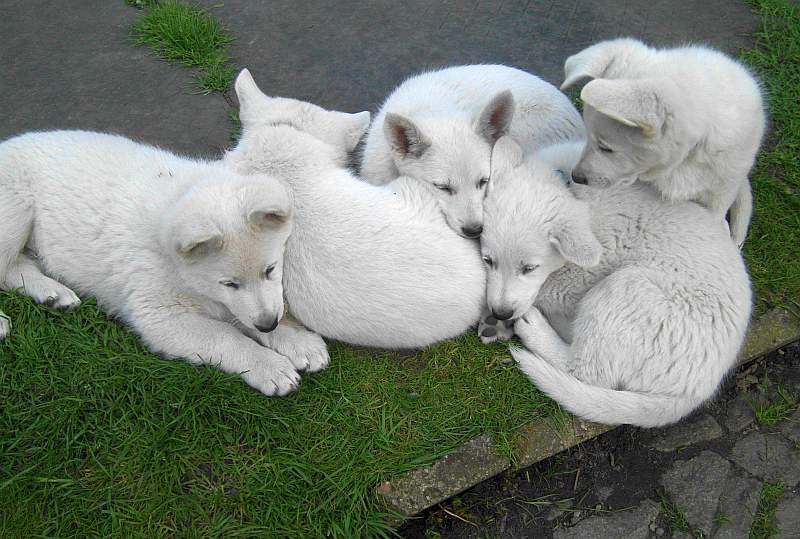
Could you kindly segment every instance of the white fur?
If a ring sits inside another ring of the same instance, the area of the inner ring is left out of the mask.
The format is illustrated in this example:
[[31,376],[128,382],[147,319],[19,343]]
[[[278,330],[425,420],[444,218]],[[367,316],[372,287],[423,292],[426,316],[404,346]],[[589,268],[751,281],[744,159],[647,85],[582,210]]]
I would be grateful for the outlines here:
[[[488,262],[487,299],[491,308],[506,311],[517,320],[514,327],[528,351],[512,350],[521,368],[537,386],[569,410],[583,418],[608,424],[664,425],[681,419],[714,394],[724,376],[733,365],[745,335],[751,309],[751,290],[742,257],[728,236],[727,229],[705,210],[694,203],[663,203],[656,192],[642,183],[609,187],[566,185],[552,163],[538,157],[522,163],[513,141],[503,138],[496,144],[493,157],[493,182],[487,196],[482,251]],[[580,151],[574,147],[566,149],[577,159]]]
[[[287,245],[283,289],[292,314],[306,326],[327,337],[354,344],[385,348],[418,348],[461,334],[477,321],[481,310],[486,279],[474,242],[459,237],[448,227],[430,196],[401,180],[389,186],[370,186],[344,168],[345,157],[367,125],[361,117],[338,116],[339,130],[354,136],[339,136],[328,118],[331,113],[314,105],[290,99],[268,97],[260,91],[246,69],[236,80],[236,89],[242,109],[243,134],[239,145],[225,157],[241,174],[268,173],[284,179],[292,188],[295,207],[294,229]],[[320,121],[326,124],[326,130],[319,130]]]
[[[366,139],[361,173],[365,180],[376,185],[385,184],[400,176],[407,176],[439,188],[436,194],[450,226],[460,234],[470,236],[478,235],[482,220],[482,205],[486,181],[489,177],[491,148],[497,138],[506,133],[514,137],[528,150],[549,144],[584,138],[584,128],[579,115],[567,97],[550,84],[531,74],[504,65],[465,65],[419,74],[403,82],[388,98],[376,116]],[[406,122],[397,128],[402,132],[416,133],[417,143],[407,152],[392,145],[387,135],[391,122],[397,115]]]
[[[589,139],[584,155],[575,170],[577,180],[600,184],[640,180],[652,184],[665,198],[675,201],[692,200],[706,206],[722,221],[730,209],[730,233],[738,245],[744,243],[752,211],[752,196],[748,178],[764,133],[766,122],[763,100],[758,83],[745,67],[718,51],[695,45],[669,49],[654,49],[634,39],[617,39],[596,44],[568,58],[565,64],[565,88],[584,78],[593,78],[583,89],[584,113]],[[614,153],[601,151],[600,146],[610,148]]]
[[[78,294],[95,296],[103,308],[133,328],[151,350],[170,358],[184,358],[191,362],[217,365],[226,372],[241,373],[246,382],[265,394],[284,394],[296,388],[300,378],[295,368],[318,368],[321,338],[303,335],[306,348],[290,359],[253,341],[262,331],[277,324],[283,313],[281,277],[284,247],[291,229],[291,196],[279,180],[266,176],[251,178],[235,174],[222,163],[191,160],[117,136],[81,131],[58,131],[23,135],[0,144],[0,288],[18,289],[38,301],[62,309],[79,305]],[[297,348],[296,331],[281,325],[267,337],[277,350]],[[288,330],[291,343],[280,342]],[[238,283],[237,290],[222,283]],[[265,269],[274,266],[267,279]]]

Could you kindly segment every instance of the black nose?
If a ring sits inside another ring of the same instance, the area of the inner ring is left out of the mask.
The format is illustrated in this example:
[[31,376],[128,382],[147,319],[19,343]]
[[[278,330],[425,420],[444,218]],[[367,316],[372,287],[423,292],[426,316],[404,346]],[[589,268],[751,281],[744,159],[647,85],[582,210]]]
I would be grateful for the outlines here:
[[573,171],[571,175],[572,179],[573,182],[579,184],[587,184],[587,179],[585,176],[581,175],[580,174]]
[[254,326],[258,331],[266,333],[273,331],[277,327],[279,322],[278,317],[275,317],[271,324],[264,324],[259,321],[259,322],[254,323]]
[[511,318],[513,314],[513,310],[498,310],[492,309],[491,312],[494,317],[499,320],[507,320]]
[[483,229],[482,225],[478,225],[464,226],[461,227],[461,231],[463,235],[469,238],[475,238],[479,237],[482,233]]

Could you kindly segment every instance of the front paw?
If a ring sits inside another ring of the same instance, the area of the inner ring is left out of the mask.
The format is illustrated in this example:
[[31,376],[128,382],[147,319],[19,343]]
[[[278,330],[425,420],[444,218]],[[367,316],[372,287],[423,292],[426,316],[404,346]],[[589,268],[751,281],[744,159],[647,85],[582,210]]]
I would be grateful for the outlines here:
[[300,376],[289,359],[274,352],[267,350],[261,357],[254,361],[249,369],[240,375],[247,384],[268,396],[284,396],[298,389],[300,381]]
[[304,370],[310,373],[321,371],[329,365],[330,359],[326,343],[319,334],[300,328],[298,328],[292,340],[287,343],[281,343],[290,350],[280,352],[288,357],[299,370]]
[[550,324],[537,308],[532,308],[524,315],[515,321],[514,328],[514,333],[518,336],[525,347],[532,351],[536,351],[539,347],[539,340],[544,335]]
[[319,335],[300,326],[286,324],[279,327],[263,344],[288,358],[297,370],[309,372],[317,372],[327,367],[330,361],[326,343]]
[[513,336],[514,332],[509,322],[498,320],[489,314],[479,322],[478,333],[481,340],[484,344],[488,344],[499,341],[505,341],[510,340]]

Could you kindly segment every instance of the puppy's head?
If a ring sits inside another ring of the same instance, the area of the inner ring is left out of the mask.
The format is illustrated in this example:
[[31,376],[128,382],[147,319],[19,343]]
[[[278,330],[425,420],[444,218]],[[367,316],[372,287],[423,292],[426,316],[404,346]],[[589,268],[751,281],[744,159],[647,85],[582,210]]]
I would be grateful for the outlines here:
[[[484,222],[485,228],[481,240],[482,257],[487,267],[487,302],[490,309],[498,319],[517,319],[530,309],[548,276],[568,263],[588,267],[598,264],[601,253],[601,247],[590,227],[589,209],[584,202],[575,199],[567,189],[563,167],[563,152],[547,151],[523,161],[522,152],[518,145],[508,137],[503,137],[495,146],[492,159],[492,176],[485,203]],[[575,159],[580,147],[574,146],[569,150]],[[558,164],[552,159],[558,155]]]
[[489,177],[492,148],[496,141],[507,132],[515,109],[514,100],[510,91],[504,91],[491,98],[476,117],[471,119],[455,118],[448,114],[423,116],[413,119],[389,112],[385,117],[383,127],[385,136],[391,147],[394,162],[401,175],[411,177],[428,185],[437,198],[449,226],[462,236],[472,238],[480,237],[483,227],[483,204]]
[[574,180],[578,183],[605,185],[620,183],[631,183],[636,180],[651,181],[667,173],[685,159],[695,139],[686,121],[688,112],[687,107],[680,101],[678,89],[671,80],[662,78],[624,79],[617,80],[597,79],[590,82],[583,88],[581,95],[584,105],[584,120],[586,124],[588,141],[580,161],[574,169]]
[[366,111],[353,114],[327,110],[314,104],[289,98],[267,96],[257,86],[249,70],[243,69],[236,79],[235,88],[240,107],[239,114],[244,134],[268,126],[284,125],[292,127],[330,145],[344,154],[353,151],[370,122],[370,113]]
[[199,183],[182,196],[162,224],[162,247],[169,252],[180,283],[191,296],[225,307],[235,319],[248,328],[264,332],[274,330],[283,315],[283,299],[282,276],[285,245],[291,231],[292,204],[289,193],[279,181],[271,177],[258,175],[245,177],[221,170],[219,176]]
[[651,182],[663,177],[685,160],[690,150],[699,141],[690,96],[683,95],[673,80],[660,76],[650,68],[652,57],[659,52],[634,39],[623,38],[598,43],[568,58],[565,64],[565,79],[562,90],[584,79],[592,79],[581,90],[588,141],[583,156],[573,172],[575,182],[605,186],[620,183],[631,183],[638,179]]

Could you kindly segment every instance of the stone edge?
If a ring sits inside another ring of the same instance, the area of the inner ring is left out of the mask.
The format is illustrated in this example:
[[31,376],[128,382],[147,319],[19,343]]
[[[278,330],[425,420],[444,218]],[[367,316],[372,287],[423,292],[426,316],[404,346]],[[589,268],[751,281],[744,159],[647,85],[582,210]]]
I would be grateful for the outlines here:
[[[514,462],[497,453],[490,435],[482,435],[465,443],[432,464],[412,470],[391,481],[384,482],[376,488],[377,495],[392,509],[407,517],[413,516],[506,470],[524,468],[613,429],[613,427],[572,418],[564,425],[557,426],[547,419],[537,419],[518,430],[520,441]],[[784,309],[777,308],[770,311],[751,324],[748,335],[737,360],[737,365],[742,365],[790,343],[800,339],[800,320]]]

